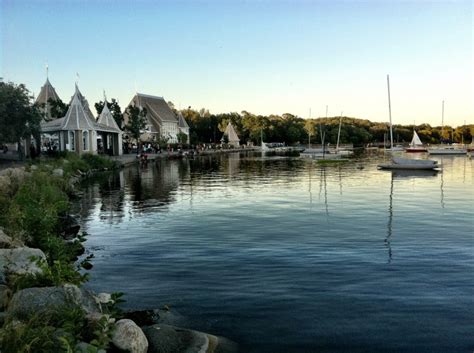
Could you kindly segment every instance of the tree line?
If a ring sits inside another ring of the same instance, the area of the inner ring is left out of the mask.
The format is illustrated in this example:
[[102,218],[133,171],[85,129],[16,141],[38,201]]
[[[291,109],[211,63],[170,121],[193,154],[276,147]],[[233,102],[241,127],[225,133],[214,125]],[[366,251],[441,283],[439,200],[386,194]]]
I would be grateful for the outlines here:
[[[289,113],[278,115],[257,115],[247,111],[216,114],[212,114],[206,109],[195,110],[190,107],[179,111],[169,102],[170,107],[177,113],[181,113],[190,127],[190,144],[219,143],[229,121],[233,124],[242,144],[251,143],[258,145],[261,140],[268,142],[283,142],[289,145],[313,143],[320,144],[323,136],[325,143],[336,144],[340,123],[341,125],[340,144],[352,144],[356,146],[384,142],[387,138],[389,130],[388,123],[372,121],[350,117],[336,117],[305,119]],[[38,136],[40,132],[41,110],[45,108],[34,104],[32,95],[24,85],[0,82],[0,143],[15,143],[28,136]],[[443,143],[470,143],[474,134],[474,124],[455,127],[447,126],[432,126],[428,124],[418,125],[393,125],[394,142],[407,143],[411,141],[415,129],[423,143],[431,144]],[[124,125],[123,111],[115,98],[106,103],[118,126],[139,142],[141,130],[145,127],[147,111],[131,106],[127,106],[128,124]],[[60,100],[49,100],[48,105],[52,118],[63,118],[69,106]],[[94,104],[98,117],[103,108],[104,101],[100,101]]]
[[[191,143],[216,143],[220,141],[223,132],[229,121],[233,124],[241,143],[251,142],[259,145],[261,140],[268,142],[284,142],[289,145],[313,143],[320,144],[323,136],[325,143],[336,144],[340,124],[341,122],[340,144],[365,145],[369,143],[380,143],[389,138],[389,124],[382,122],[372,122],[368,120],[349,117],[336,117],[305,119],[288,113],[281,115],[256,115],[246,111],[239,113],[232,113],[212,114],[206,109],[197,110],[189,109],[180,110],[190,127]],[[409,143],[413,135],[413,130],[416,130],[422,142],[430,144],[457,142],[471,143],[474,132],[474,125],[465,125],[454,128],[450,126],[432,126],[428,124],[418,125],[393,125],[393,134],[395,142],[404,143]]]

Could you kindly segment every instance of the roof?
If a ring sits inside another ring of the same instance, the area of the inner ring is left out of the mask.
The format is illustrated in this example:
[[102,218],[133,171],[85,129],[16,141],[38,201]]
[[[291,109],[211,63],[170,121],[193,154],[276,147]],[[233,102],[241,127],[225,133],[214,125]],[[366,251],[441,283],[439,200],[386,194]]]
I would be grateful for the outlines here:
[[177,123],[177,117],[176,115],[166,102],[163,97],[161,97],[137,93],[134,98],[136,105],[142,108],[146,108],[148,114],[151,118],[160,122],[160,125],[165,122],[172,122]]
[[183,128],[189,128],[189,126],[181,113],[180,111],[178,114],[178,127]]
[[104,126],[116,131],[117,132],[121,132],[121,131],[116,122],[112,114],[108,108],[107,102],[108,101],[104,99],[104,107],[99,117],[97,124],[100,125]]
[[44,104],[47,108],[47,119],[51,119],[51,107],[46,104],[50,99],[55,100],[61,100],[57,94],[54,88],[51,84],[48,78],[47,79],[45,83],[41,88],[39,95],[37,97],[35,102],[38,104]]
[[[224,136],[227,135],[229,143],[230,142],[236,142],[240,141],[236,132],[231,122],[229,122],[224,133]],[[223,141],[223,138],[222,139]]]
[[121,130],[114,126],[110,126],[104,121],[97,123],[94,119],[90,110],[87,110],[88,106],[84,107],[84,101],[86,105],[88,101],[84,98],[76,84],[75,92],[73,96],[68,110],[65,117],[42,123],[41,128],[43,132],[52,132],[64,130],[92,130],[109,132],[114,133],[120,133]]

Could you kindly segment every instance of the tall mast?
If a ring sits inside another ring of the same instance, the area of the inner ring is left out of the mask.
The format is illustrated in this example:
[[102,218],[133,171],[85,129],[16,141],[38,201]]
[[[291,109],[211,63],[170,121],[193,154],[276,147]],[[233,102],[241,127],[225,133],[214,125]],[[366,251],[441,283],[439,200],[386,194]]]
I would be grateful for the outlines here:
[[337,139],[336,152],[337,153],[339,148],[340,136],[342,121],[342,116],[343,112],[341,112],[339,126]]
[[393,149],[393,136],[392,123],[391,108],[390,89],[389,75],[387,73],[387,78],[388,96],[389,114],[390,132],[390,145],[392,151]]
[[441,136],[441,140],[443,140],[444,136],[443,138],[444,132],[444,99],[442,102],[442,127]]

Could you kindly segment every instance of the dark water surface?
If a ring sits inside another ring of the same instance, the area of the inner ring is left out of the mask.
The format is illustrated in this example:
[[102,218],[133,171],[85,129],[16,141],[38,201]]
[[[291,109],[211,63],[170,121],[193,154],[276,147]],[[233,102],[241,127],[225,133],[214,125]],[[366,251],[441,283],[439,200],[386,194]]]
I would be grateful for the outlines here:
[[124,291],[128,308],[155,308],[167,304],[189,318],[189,327],[228,337],[240,343],[244,352],[473,352],[474,346],[474,162],[466,157],[442,157],[443,173],[407,173],[379,171],[375,167],[384,157],[370,156],[348,164],[321,166],[305,159],[232,154],[179,161],[158,161],[145,168],[131,167],[113,175],[108,174],[84,184],[82,199],[75,206],[89,235],[86,246],[95,256],[89,287],[97,291]]

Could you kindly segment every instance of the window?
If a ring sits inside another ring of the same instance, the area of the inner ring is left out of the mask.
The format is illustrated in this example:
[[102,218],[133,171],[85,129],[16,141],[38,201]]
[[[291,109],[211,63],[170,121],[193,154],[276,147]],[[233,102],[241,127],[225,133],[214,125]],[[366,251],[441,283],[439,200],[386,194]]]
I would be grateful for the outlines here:
[[75,151],[75,132],[73,131],[69,131],[69,148],[71,151]]
[[83,149],[84,151],[88,151],[89,149],[89,132],[87,131],[83,131]]

